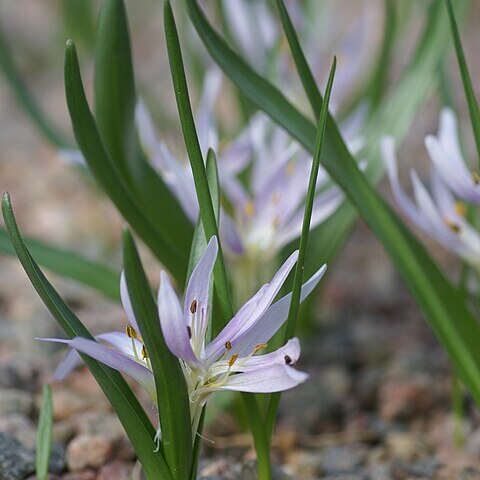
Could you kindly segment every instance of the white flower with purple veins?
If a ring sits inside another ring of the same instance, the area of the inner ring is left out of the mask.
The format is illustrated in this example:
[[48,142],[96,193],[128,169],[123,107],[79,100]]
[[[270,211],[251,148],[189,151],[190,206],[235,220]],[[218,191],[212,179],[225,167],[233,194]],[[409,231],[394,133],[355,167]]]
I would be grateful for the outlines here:
[[[267,343],[287,319],[291,293],[272,303],[297,260],[298,252],[294,252],[277,272],[270,282],[262,286],[259,291],[242,306],[226,326],[211,342],[207,342],[207,331],[209,322],[212,273],[218,251],[217,239],[213,236],[189,279],[182,306],[166,272],[161,272],[158,296],[158,309],[161,329],[168,348],[179,360],[182,366],[190,398],[192,427],[195,433],[202,407],[213,392],[221,390],[262,393],[277,392],[292,388],[307,380],[307,373],[296,370],[294,366],[300,355],[300,346],[297,338],[291,339],[282,347],[273,352],[256,355],[267,347]],[[110,332],[96,336],[98,342],[78,337],[71,340],[53,339],[48,340],[67,344],[74,349],[130,376],[140,383],[156,404],[154,379],[148,354],[143,344],[130,301],[123,274],[121,284],[121,298],[129,323],[125,332]],[[79,363],[79,356],[71,352],[60,366],[57,377],[63,377]],[[326,268],[324,266],[303,285],[301,299],[305,298],[319,282]]]
[[449,109],[443,109],[440,119],[438,136],[429,135],[424,141],[432,163],[430,184],[431,192],[427,190],[415,171],[411,171],[415,202],[408,197],[400,185],[398,178],[398,171],[393,138],[386,137],[382,140],[381,148],[394,196],[399,206],[410,221],[442,245],[475,267],[480,268],[480,234],[466,219],[466,206],[463,201],[480,204],[480,175],[475,171],[470,171],[463,158],[458,138],[457,123],[454,113]]

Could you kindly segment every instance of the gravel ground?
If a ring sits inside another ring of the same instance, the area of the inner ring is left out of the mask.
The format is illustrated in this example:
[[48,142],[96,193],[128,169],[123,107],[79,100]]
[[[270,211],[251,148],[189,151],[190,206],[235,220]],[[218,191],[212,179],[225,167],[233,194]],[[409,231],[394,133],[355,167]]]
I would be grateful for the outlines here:
[[[451,372],[445,357],[380,246],[361,222],[337,262],[329,267],[330,276],[313,324],[305,336],[300,367],[312,375],[308,382],[283,396],[272,455],[278,479],[480,479],[480,414],[465,394],[464,443],[460,449],[453,446],[455,424],[451,410]],[[122,221],[111,205],[75,171],[59,162],[55,151],[44,142],[17,107],[0,76],[0,187],[11,191],[19,222],[26,232],[120,266],[119,247]],[[60,331],[41,303],[15,260],[2,258],[0,270],[0,480],[34,479],[34,452],[40,389],[64,353],[57,347],[32,341],[35,336],[60,336]],[[115,416],[87,370],[80,368],[63,383],[53,383],[55,418],[51,479],[98,480],[139,478],[134,454]],[[63,97],[60,32],[52,34],[51,26],[58,20],[45,2],[26,1],[23,16],[15,15],[15,1],[7,0],[0,7],[2,25],[15,39],[21,64],[32,75],[30,85],[59,125],[69,125]],[[241,428],[242,420],[228,410],[219,413],[205,431],[200,476],[205,479],[255,479],[255,461],[250,438]],[[56,286],[90,329],[98,332],[119,327],[124,319],[122,310],[79,286],[51,275]],[[143,12],[133,14],[136,56],[142,83],[153,84],[150,95],[156,96],[165,80],[148,60],[158,51],[151,39],[161,35],[161,21]],[[432,100],[412,127],[415,135],[401,151],[404,158],[417,166],[427,165],[421,145],[424,134],[436,130],[438,103]],[[429,243],[433,253],[447,269],[456,269],[451,260]],[[468,45],[474,45],[475,23],[472,19]],[[174,119],[173,109],[167,104],[167,115]],[[478,18],[478,7],[472,18]]]

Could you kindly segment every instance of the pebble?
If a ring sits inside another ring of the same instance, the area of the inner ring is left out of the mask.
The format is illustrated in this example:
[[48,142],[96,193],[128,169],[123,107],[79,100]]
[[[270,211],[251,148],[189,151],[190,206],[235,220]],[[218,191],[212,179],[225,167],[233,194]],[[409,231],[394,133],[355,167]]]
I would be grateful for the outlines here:
[[33,368],[28,362],[23,360],[10,359],[7,365],[0,365],[0,388],[17,389],[24,390],[33,393],[36,391],[38,375],[38,371]]
[[349,445],[345,446],[335,446],[326,448],[322,454],[322,466],[323,470],[327,475],[348,473],[352,473],[359,469],[364,464],[366,457],[366,449],[361,445]]
[[63,475],[62,480],[96,480],[97,477],[95,472],[90,470],[85,470],[87,471],[78,472],[74,472]]
[[36,428],[31,420],[25,415],[17,413],[0,417],[0,432],[2,432],[12,436],[29,448],[34,448],[36,441]]
[[433,405],[434,393],[434,389],[431,381],[426,376],[418,376],[407,379],[397,380],[388,380],[380,386],[378,402],[381,417],[388,421],[395,420],[406,420],[425,412],[429,410]]
[[2,388],[0,391],[0,417],[1,417],[13,414],[22,414],[28,416],[32,413],[34,405],[34,400],[31,394],[18,389],[6,389]]
[[97,475],[97,480],[132,480],[132,475],[133,465],[117,461],[115,461],[106,465],[101,468]]
[[35,457],[32,451],[28,449],[14,438],[0,432],[0,480],[22,480],[26,477],[34,472],[35,468]]
[[98,468],[105,464],[109,458],[112,450],[112,443],[106,438],[99,435],[88,435],[84,434],[76,437],[69,443],[67,450],[67,463],[70,470],[75,471],[79,471],[89,467],[92,468]]
[[285,470],[296,478],[309,479],[314,479],[319,477],[322,473],[322,457],[318,453],[305,450],[298,450],[289,454],[286,460]]
[[115,442],[126,436],[123,428],[117,416],[112,413],[87,412],[76,417],[72,421],[72,422],[78,434],[97,435],[101,435]]
[[393,431],[388,433],[385,439],[385,444],[391,458],[408,462],[419,456],[427,453],[428,449],[423,439],[419,436],[410,432],[397,432]]

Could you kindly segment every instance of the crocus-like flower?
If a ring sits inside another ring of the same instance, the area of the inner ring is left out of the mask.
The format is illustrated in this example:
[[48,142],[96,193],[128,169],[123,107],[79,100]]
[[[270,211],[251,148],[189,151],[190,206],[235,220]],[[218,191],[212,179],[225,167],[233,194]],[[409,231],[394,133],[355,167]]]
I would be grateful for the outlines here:
[[480,234],[465,218],[467,209],[464,201],[480,204],[480,176],[475,171],[471,172],[465,164],[458,139],[457,124],[454,113],[449,109],[443,109],[440,119],[438,136],[429,135],[424,141],[432,163],[430,184],[431,194],[426,188],[415,171],[411,171],[415,202],[408,197],[399,183],[394,141],[389,137],[382,139],[381,148],[393,193],[398,204],[409,220],[435,240],[476,268],[480,267]]
[[[270,282],[266,284],[249,300],[243,305],[215,339],[207,343],[207,332],[211,311],[209,303],[213,267],[217,256],[218,248],[216,236],[212,238],[189,279],[182,306],[166,272],[161,272],[158,296],[158,309],[161,329],[166,343],[171,352],[178,357],[183,369],[191,403],[192,428],[195,433],[202,406],[213,392],[223,390],[264,393],[281,391],[293,388],[307,379],[307,374],[293,368],[300,355],[300,346],[297,338],[291,339],[282,347],[273,352],[256,355],[267,347],[267,343],[283,324],[287,318],[291,294],[285,296],[276,302],[272,303],[297,260],[298,252],[294,252],[278,271]],[[121,298],[129,322],[125,332],[109,332],[96,337],[99,342],[82,338],[75,338],[71,340],[51,339],[49,340],[62,343],[132,377],[142,385],[156,404],[156,396],[152,369],[132,308],[123,274],[121,284]],[[324,266],[302,286],[302,299],[306,297],[318,283],[325,270]],[[64,376],[78,363],[78,356],[70,353],[60,367],[60,375]]]
[[[300,235],[303,216],[303,203],[307,192],[311,158],[279,128],[274,126],[263,114],[256,114],[246,128],[228,145],[218,149],[214,111],[215,98],[219,87],[219,77],[211,71],[206,78],[202,97],[196,120],[200,143],[205,157],[209,146],[218,151],[219,183],[230,205],[223,209],[220,218],[220,233],[229,254],[247,256],[252,262],[262,259],[266,262],[270,261],[282,247]],[[191,170],[187,160],[178,161],[165,144],[156,135],[152,120],[144,105],[140,103],[137,109],[137,124],[142,145],[153,164],[173,193],[192,222],[197,222],[199,209]],[[343,200],[343,196],[337,187],[331,185],[325,172],[321,170],[318,180],[318,192],[314,205],[311,227],[317,226],[329,217]],[[245,170],[250,162],[252,167],[245,187],[238,175]]]

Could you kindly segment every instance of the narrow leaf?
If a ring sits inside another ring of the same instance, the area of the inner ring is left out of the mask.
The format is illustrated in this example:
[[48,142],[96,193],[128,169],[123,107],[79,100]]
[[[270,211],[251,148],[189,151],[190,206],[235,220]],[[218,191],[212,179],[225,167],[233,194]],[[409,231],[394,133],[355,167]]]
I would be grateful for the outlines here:
[[453,36],[456,53],[468,107],[478,155],[478,160],[480,163],[480,112],[473,88],[471,79],[461,40],[451,0],[445,0],[449,17],[451,30]]
[[[148,480],[155,480],[159,478],[172,479],[169,470],[162,456],[153,452],[155,431],[145,412],[121,374],[85,355],[81,355],[111,404],[124,428],[144,469]],[[32,284],[47,308],[63,329],[69,338],[78,337],[94,339],[88,330],[70,309],[45,277],[28,250],[23,241],[17,225],[11,204],[9,195],[5,193],[2,202],[2,211],[7,230],[18,257]]]
[[[74,280],[96,290],[102,294],[115,301],[119,301],[119,283],[120,273],[105,265],[84,257],[77,253],[67,250],[30,238],[25,238],[25,242],[30,251],[40,265],[61,276],[67,278]],[[15,251],[6,231],[0,227],[0,252],[9,255],[16,255]]]
[[[311,219],[319,169],[320,167],[320,159],[324,142],[326,123],[328,116],[328,108],[332,89],[336,66],[336,58],[334,58],[330,72],[325,92],[325,97],[321,107],[319,118],[315,151],[313,158],[307,194],[301,235],[300,240],[298,259],[296,264],[292,290],[292,295],[286,324],[285,337],[285,342],[294,336],[296,328],[296,323],[300,305],[300,301],[304,270]],[[281,396],[281,393],[273,393],[270,398],[269,406],[267,411],[266,430],[269,439],[271,437],[274,428],[276,415]]]
[[126,281],[135,317],[139,325],[143,340],[151,362],[155,380],[159,410],[163,449],[164,455],[174,479],[187,479],[190,473],[192,461],[192,443],[190,415],[190,409],[187,388],[179,361],[169,350],[164,340],[159,323],[158,310],[133,239],[129,231],[125,230],[123,238],[123,249]]
[[99,13],[95,51],[95,118],[98,130],[107,151],[125,182],[130,183],[136,168],[138,173],[138,167],[135,151],[135,129],[134,122],[136,95],[128,25],[125,7],[123,0],[102,0]]
[[6,40],[2,32],[0,32],[0,67],[4,74],[9,86],[16,97],[19,104],[30,118],[39,131],[54,145],[60,148],[69,148],[70,144],[46,116],[38,103],[31,93],[23,79],[15,64],[14,59]]
[[[184,138],[193,174],[200,210],[200,214],[206,235],[209,239],[214,235],[218,237],[218,231],[212,199],[208,183],[205,167],[193,117],[187,85],[178,35],[170,3],[166,1],[164,5],[164,24],[168,54],[174,89]],[[224,319],[224,322],[232,317],[232,305],[228,279],[223,258],[221,246],[219,240],[219,253],[214,269],[215,286],[217,290]],[[216,334],[224,325],[215,325]]]
[[88,105],[82,83],[75,46],[70,40],[66,45],[65,58],[65,85],[68,105],[77,142],[94,176],[109,196],[120,212],[156,256],[163,263],[179,282],[183,282],[187,264],[187,260],[160,232],[145,216],[142,209],[119,174],[104,147]]
[[277,5],[283,29],[287,38],[294,61],[302,84],[313,112],[316,119],[318,119],[320,114],[320,110],[322,103],[322,97],[312,72],[300,44],[298,37],[283,0],[277,0]]
[[36,473],[38,480],[47,480],[50,458],[53,429],[53,414],[52,393],[49,385],[45,384],[43,387],[42,402],[39,419],[36,446]]

